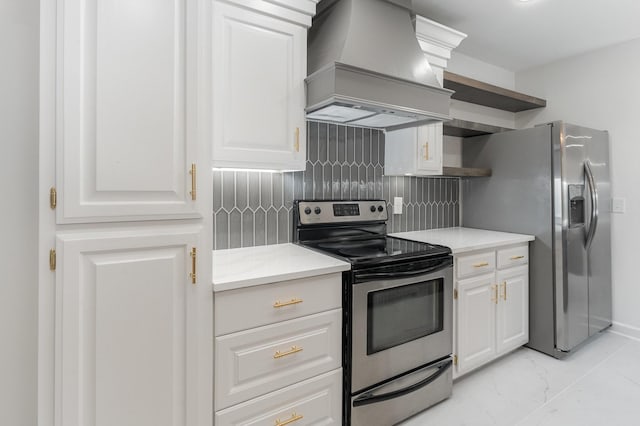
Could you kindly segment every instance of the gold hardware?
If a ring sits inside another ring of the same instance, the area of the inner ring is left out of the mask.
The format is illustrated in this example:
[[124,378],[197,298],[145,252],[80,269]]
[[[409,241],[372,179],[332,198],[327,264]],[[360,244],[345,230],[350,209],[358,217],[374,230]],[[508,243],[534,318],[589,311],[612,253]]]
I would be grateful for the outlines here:
[[285,421],[281,421],[278,418],[275,422],[275,426],[283,426],[297,421],[303,418],[303,415],[297,414],[294,412],[289,419],[283,420]]
[[190,190],[191,199],[195,201],[197,192],[196,191],[197,180],[196,177],[196,164],[192,162],[191,169],[189,172],[191,176],[191,192]]
[[453,364],[456,365],[458,364],[458,357],[457,355],[453,355]]
[[284,302],[276,301],[273,306],[275,308],[279,308],[291,305],[302,303],[303,301],[302,299],[294,298],[289,301]]
[[50,249],[49,256],[49,266],[51,271],[55,271],[56,269],[57,260],[56,257],[56,250],[54,249]]
[[498,303],[498,285],[493,285],[492,284],[491,289],[494,294],[491,300],[493,302],[496,304]]
[[192,284],[196,284],[197,280],[196,269],[197,255],[197,251],[195,247],[194,246],[191,250],[190,254],[191,260],[191,271],[189,275],[191,279]]
[[424,160],[429,160],[429,143],[427,142],[423,145],[424,151]]
[[507,298],[507,282],[505,281],[504,280],[502,284],[503,286],[503,298],[506,302]]
[[513,256],[509,258],[512,260],[516,260],[524,258],[524,255],[520,255],[518,256]]
[[50,192],[50,207],[51,209],[55,209],[57,205],[57,191],[55,187],[51,187]]
[[299,127],[296,127],[295,132],[295,140],[294,147],[296,152],[299,152],[300,146],[300,140],[299,142],[300,136],[300,131]]
[[453,297],[454,299],[458,299],[458,290],[456,289],[454,289],[453,293]]
[[483,262],[479,263],[473,264],[473,267],[477,268],[482,267],[488,266],[490,264],[487,262]]
[[281,358],[290,355],[294,354],[303,350],[303,349],[304,348],[293,345],[290,350],[284,352],[276,351],[272,358],[276,359]]

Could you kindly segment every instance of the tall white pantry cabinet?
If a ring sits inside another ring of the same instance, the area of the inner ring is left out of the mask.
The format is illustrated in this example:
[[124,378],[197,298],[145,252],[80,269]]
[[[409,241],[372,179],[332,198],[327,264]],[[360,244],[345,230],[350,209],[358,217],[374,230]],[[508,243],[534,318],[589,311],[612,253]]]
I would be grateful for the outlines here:
[[210,2],[203,0],[42,0],[41,5],[40,149],[39,358],[39,426],[82,426],[107,425],[130,426],[211,426],[212,420],[213,332],[211,278],[211,169],[209,109],[210,43]]

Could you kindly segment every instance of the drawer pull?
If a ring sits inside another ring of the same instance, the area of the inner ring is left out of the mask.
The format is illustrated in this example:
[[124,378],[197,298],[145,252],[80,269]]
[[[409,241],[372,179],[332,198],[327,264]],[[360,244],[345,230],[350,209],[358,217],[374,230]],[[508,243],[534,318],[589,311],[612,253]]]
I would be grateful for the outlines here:
[[507,282],[505,281],[504,280],[502,284],[503,286],[504,291],[503,295],[504,301],[507,301]]
[[281,358],[290,355],[300,352],[301,352],[304,348],[293,345],[290,350],[284,352],[276,351],[272,358],[276,359]]
[[294,412],[289,419],[282,421],[278,418],[275,422],[275,426],[282,426],[287,425],[302,419],[304,415],[297,414]]
[[521,259],[525,257],[524,255],[520,255],[516,256],[511,256],[510,259],[512,260],[516,260]]
[[498,285],[496,284],[497,285],[492,285],[491,288],[493,295],[492,299],[490,300],[496,304],[498,303]]
[[477,263],[473,264],[473,267],[477,268],[484,267],[488,266],[490,264],[487,262],[479,262],[481,263]]
[[276,301],[273,306],[275,308],[279,308],[296,304],[302,303],[303,301],[302,299],[294,298],[290,300],[285,302]]

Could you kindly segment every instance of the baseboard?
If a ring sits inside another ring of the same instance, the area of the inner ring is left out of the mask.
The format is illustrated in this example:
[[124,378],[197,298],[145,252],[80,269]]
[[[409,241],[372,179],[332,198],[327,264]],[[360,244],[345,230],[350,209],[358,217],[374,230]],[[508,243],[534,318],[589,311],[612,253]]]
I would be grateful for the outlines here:
[[610,329],[611,332],[636,340],[640,340],[640,328],[636,327],[630,325],[617,322],[614,321]]

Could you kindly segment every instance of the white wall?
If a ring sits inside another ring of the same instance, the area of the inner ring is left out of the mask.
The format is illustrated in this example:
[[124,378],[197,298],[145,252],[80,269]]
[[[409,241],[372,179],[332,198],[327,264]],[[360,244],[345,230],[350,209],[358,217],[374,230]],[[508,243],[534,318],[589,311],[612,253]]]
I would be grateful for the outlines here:
[[561,120],[610,132],[611,162],[613,196],[626,198],[626,214],[612,214],[613,319],[614,329],[640,338],[640,275],[637,268],[640,236],[640,128],[640,39],[521,72],[516,74],[516,90],[547,99],[547,108],[517,114],[516,123],[518,127],[528,127],[543,122]]
[[38,258],[37,232],[38,128],[38,66],[39,0],[0,0],[0,195],[2,199],[0,228],[0,425],[15,426],[36,426],[37,402],[37,270],[35,262]]

